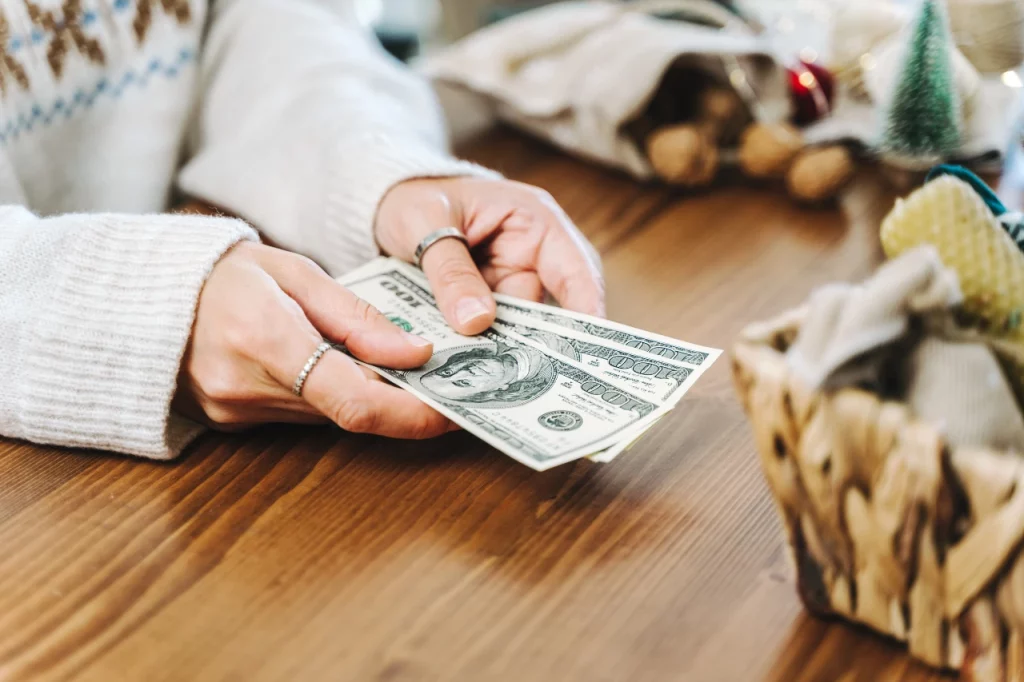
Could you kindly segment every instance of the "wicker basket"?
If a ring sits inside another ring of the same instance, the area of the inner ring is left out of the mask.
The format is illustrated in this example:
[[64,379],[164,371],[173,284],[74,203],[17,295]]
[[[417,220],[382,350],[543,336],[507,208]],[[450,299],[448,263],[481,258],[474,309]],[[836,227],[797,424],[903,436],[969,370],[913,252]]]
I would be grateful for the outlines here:
[[1024,531],[1024,461],[1012,454],[976,449],[951,449],[933,426],[915,420],[906,407],[853,388],[826,393],[808,391],[790,374],[783,354],[797,334],[805,314],[802,309],[746,329],[732,351],[734,382],[752,424],[763,469],[780,513],[795,564],[799,596],[810,611],[858,622],[907,644],[911,655],[934,667],[961,670],[965,679],[986,682],[1024,680],[1024,563],[1019,556]]

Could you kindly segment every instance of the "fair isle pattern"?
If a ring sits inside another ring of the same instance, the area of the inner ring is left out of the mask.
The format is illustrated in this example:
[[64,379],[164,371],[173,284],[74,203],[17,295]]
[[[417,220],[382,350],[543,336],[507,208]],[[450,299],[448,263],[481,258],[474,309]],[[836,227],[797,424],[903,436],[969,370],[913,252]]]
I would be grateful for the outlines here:
[[29,81],[24,68],[10,53],[4,46],[10,33],[9,24],[4,14],[0,11],[0,96],[6,95],[8,91],[8,82],[12,80],[23,90],[27,90],[29,86]]
[[[176,38],[177,51],[142,55],[148,38],[154,35],[156,17],[167,16],[171,26],[186,27],[194,18],[189,0],[8,0],[0,14],[0,99],[8,101],[0,110],[0,147],[30,132],[70,119],[77,113],[90,110],[100,98],[118,99],[128,90],[145,88],[154,78],[175,79],[195,59],[199,45],[196,36]],[[17,97],[9,97],[16,91],[21,91]]]
[[[135,6],[134,0],[115,0],[111,3],[105,3],[101,5],[92,5],[87,9],[83,10],[80,20],[80,26],[84,28],[96,23],[99,19],[102,12],[109,12],[114,15],[122,14]],[[27,46],[41,44],[46,38],[46,33],[40,28],[34,26],[31,31],[7,36],[6,44],[7,50],[12,55]]]
[[175,18],[181,26],[191,21],[191,10],[188,0],[136,0],[137,8],[136,15],[133,21],[133,26],[139,45],[144,41],[152,22],[153,7],[158,3],[165,13]]
[[78,53],[95,64],[104,65],[106,58],[98,40],[85,34],[82,25],[82,0],[64,0],[59,12],[54,10],[44,10],[32,0],[24,0],[30,18],[33,24],[40,27],[51,36],[47,51],[47,60],[54,75],[58,78],[62,77],[65,60],[74,45]]
[[103,15],[116,16],[134,8],[135,14],[131,24],[138,48],[142,46],[152,25],[154,8],[158,7],[167,15],[173,17],[182,27],[192,20],[192,12],[189,0],[117,0],[102,2],[86,10],[82,0],[63,0],[58,8],[44,9],[34,0],[21,0],[33,27],[28,34],[12,35],[7,17],[0,11],[0,95],[5,95],[7,91],[5,75],[13,76],[22,89],[29,89],[31,83],[22,64],[15,55],[27,46],[38,46],[49,39],[45,54],[53,75],[58,79],[62,76],[66,59],[73,49],[78,55],[97,65],[105,65],[105,55],[99,40],[86,34],[86,28],[96,23]]
[[[182,25],[191,19],[192,14],[189,0],[113,0],[91,4],[87,7],[83,7],[79,16],[75,16],[75,21],[66,23],[77,23],[81,28],[85,28],[97,22],[103,14],[120,15],[134,8],[137,13],[132,23],[139,41],[143,41],[151,24],[153,7],[158,4],[165,13],[175,17]],[[36,25],[30,32],[8,36],[7,43],[8,50],[13,53],[28,45],[39,44],[45,40],[46,32]]]
[[160,77],[170,79],[178,77],[182,70],[195,60],[197,55],[196,45],[182,48],[173,58],[165,60],[158,58],[153,58],[143,70],[129,69],[113,82],[106,76],[99,79],[91,88],[78,88],[70,98],[60,97],[47,105],[34,104],[28,113],[19,113],[17,117],[7,121],[0,129],[0,146],[40,127],[50,126],[56,121],[70,119],[77,111],[90,109],[99,98],[108,96],[115,99],[120,98],[126,90],[133,87],[144,88],[153,78]]

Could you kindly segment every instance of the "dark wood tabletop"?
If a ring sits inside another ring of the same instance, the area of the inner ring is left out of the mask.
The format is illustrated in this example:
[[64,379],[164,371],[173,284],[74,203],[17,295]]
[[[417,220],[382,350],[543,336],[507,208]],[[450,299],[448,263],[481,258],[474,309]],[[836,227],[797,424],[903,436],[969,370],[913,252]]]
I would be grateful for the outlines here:
[[[242,435],[206,435],[178,462],[168,464],[0,440],[0,679],[138,680],[558,681],[853,681],[941,679],[908,659],[898,646],[859,629],[807,616],[796,595],[773,504],[761,476],[749,429],[732,389],[727,360],[721,360],[639,444],[608,466],[584,461],[536,474],[464,433],[425,443],[403,443],[320,428],[273,427]],[[867,170],[837,207],[803,208],[791,202],[780,188],[728,182],[702,194],[641,185],[621,175],[577,162],[527,138],[500,131],[469,147],[470,157],[549,190],[604,254],[610,318],[703,345],[727,348],[744,325],[799,304],[818,283],[864,277],[881,258],[876,228],[894,196]]]

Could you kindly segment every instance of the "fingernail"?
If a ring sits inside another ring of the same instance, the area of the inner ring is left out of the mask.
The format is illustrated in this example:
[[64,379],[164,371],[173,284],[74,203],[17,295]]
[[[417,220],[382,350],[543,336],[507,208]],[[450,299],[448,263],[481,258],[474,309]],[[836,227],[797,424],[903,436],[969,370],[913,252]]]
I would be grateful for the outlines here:
[[403,331],[402,333],[406,341],[411,345],[418,348],[427,347],[431,345],[431,342],[419,336]]
[[481,317],[489,314],[489,308],[482,300],[474,298],[465,298],[458,302],[455,313],[457,321],[462,325],[467,325],[473,321]]

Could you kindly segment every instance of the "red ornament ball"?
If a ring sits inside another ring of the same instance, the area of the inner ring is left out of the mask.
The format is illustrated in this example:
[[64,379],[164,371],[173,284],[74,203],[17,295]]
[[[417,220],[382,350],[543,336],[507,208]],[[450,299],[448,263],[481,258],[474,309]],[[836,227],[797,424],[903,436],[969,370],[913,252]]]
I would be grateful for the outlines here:
[[826,69],[817,63],[800,60],[793,68],[787,68],[790,92],[794,110],[793,122],[798,125],[806,125],[822,118],[830,113],[834,101],[835,87],[835,77]]

